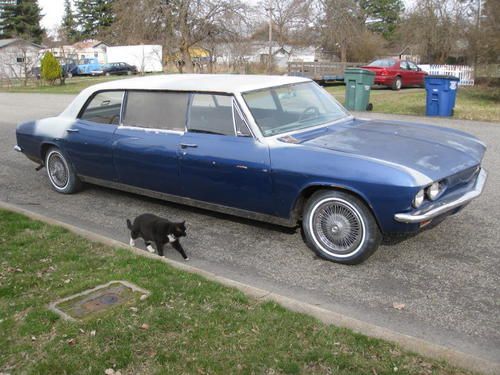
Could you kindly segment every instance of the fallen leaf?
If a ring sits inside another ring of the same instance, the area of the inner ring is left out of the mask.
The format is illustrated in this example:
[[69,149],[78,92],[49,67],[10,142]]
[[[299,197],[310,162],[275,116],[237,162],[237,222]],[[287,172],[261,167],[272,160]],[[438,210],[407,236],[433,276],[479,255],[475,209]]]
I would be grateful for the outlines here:
[[20,268],[16,268],[15,271],[16,272],[22,273],[24,271]]
[[138,310],[138,308],[134,307],[130,307],[130,310],[133,312],[137,312]]
[[393,308],[397,309],[398,310],[403,310],[405,308],[405,304],[403,303],[401,303],[393,302]]
[[147,330],[149,329],[149,325],[147,323],[143,323],[145,324],[142,324],[140,328],[143,330]]
[[68,345],[73,346],[76,344],[76,340],[73,338],[67,341]]
[[110,368],[106,369],[104,373],[107,375],[114,375],[115,373],[114,369]]
[[93,329],[90,333],[90,336],[93,337],[96,335],[96,331],[94,330]]
[[67,284],[71,282],[71,279],[68,279],[64,280],[64,283]]
[[86,332],[84,330],[80,328],[79,331],[79,332],[83,334]]
[[141,295],[140,300],[143,301],[146,299],[147,299],[148,296],[146,294],[142,294],[144,295]]
[[36,337],[35,336],[31,336],[31,339],[32,341],[36,341]]

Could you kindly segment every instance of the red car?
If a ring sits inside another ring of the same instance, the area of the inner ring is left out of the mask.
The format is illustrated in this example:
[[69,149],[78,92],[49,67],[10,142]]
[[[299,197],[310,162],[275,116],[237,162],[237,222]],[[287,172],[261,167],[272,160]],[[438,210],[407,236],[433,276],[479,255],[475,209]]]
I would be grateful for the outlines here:
[[394,59],[392,58],[385,58],[376,60],[367,65],[362,67],[364,69],[371,70],[376,74],[374,84],[378,85],[382,85],[390,87],[394,90],[399,90],[403,87],[412,86],[417,86],[424,87],[424,77],[428,74],[420,68],[414,63],[410,61]]

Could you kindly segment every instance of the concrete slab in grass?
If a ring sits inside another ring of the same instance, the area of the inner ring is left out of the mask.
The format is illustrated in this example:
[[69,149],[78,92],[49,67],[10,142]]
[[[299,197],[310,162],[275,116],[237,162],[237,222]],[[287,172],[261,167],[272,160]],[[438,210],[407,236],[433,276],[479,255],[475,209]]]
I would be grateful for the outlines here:
[[125,281],[111,281],[107,283],[58,300],[49,304],[49,309],[57,313],[64,319],[74,321],[88,318],[118,305],[129,304],[149,296],[150,292],[132,283]]

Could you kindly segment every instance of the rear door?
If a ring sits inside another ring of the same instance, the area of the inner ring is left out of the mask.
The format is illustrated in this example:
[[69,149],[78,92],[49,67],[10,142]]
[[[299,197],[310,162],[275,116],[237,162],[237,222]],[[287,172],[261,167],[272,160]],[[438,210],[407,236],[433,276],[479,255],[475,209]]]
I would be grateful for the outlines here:
[[114,160],[119,182],[133,186],[159,192],[181,196],[182,192],[179,175],[178,154],[179,144],[185,128],[186,116],[189,94],[185,93],[152,91],[127,91],[122,124],[115,132],[114,153]]
[[180,172],[184,195],[194,199],[250,211],[272,214],[274,210],[272,199],[272,186],[270,172],[270,161],[268,147],[253,137],[233,97],[228,95],[194,93],[191,98],[187,130],[180,140]]
[[79,174],[86,176],[109,180],[114,180],[116,176],[113,164],[112,146],[114,133],[118,126],[120,119],[121,108],[124,91],[103,91],[95,94],[87,103],[72,127],[66,130],[67,133],[64,139],[64,148]]

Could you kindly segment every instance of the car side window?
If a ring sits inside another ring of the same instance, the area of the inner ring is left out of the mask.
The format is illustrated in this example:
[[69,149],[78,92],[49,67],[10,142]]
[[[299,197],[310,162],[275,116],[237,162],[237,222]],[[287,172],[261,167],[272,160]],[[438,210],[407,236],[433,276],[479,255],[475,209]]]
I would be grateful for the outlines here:
[[101,92],[94,96],[85,108],[80,116],[80,119],[101,124],[119,124],[120,119],[121,107],[124,91],[107,91],[105,92]]
[[408,62],[409,69],[414,70],[412,71],[416,71],[418,70],[418,66],[412,62]]
[[407,62],[405,61],[401,61],[400,66],[401,69],[406,70],[410,70],[410,69]]
[[144,91],[128,91],[124,115],[123,124],[127,126],[151,128],[178,131],[185,131],[186,116],[189,94],[185,93]]
[[192,98],[189,115],[188,131],[193,132],[214,134],[227,135],[235,135],[232,110],[232,96],[226,95],[202,94],[192,94]]

